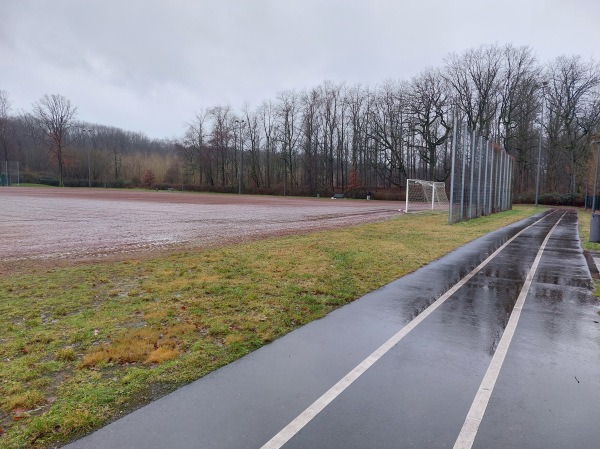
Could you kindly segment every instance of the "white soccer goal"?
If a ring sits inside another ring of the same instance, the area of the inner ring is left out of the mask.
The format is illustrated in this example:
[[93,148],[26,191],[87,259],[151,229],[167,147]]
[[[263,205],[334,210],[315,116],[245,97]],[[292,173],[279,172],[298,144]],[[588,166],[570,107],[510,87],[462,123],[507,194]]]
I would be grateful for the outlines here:
[[449,201],[446,192],[444,182],[437,182],[414,179],[407,179],[406,196],[406,203],[404,212],[411,212],[431,210],[448,211],[449,207]]

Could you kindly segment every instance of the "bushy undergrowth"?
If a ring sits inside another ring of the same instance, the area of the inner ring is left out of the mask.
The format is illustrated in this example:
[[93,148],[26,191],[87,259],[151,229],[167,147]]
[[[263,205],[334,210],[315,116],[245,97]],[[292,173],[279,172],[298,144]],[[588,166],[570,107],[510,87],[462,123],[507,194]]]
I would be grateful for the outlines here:
[[[538,203],[543,205],[558,206],[572,206],[579,207],[584,205],[584,197],[582,194],[566,193],[543,193],[538,196]],[[533,192],[519,194],[514,196],[513,201],[514,204],[535,204],[535,193]]]

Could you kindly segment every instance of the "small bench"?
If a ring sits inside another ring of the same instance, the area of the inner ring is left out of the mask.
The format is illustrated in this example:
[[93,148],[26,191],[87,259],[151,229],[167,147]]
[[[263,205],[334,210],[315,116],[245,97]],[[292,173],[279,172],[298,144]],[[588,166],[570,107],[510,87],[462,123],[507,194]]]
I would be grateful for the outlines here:
[[168,192],[173,192],[174,190],[174,188],[172,187],[170,187],[168,188],[167,189]]
[[344,198],[344,194],[342,193],[336,193],[338,194],[333,194],[335,195],[330,198],[332,199],[342,199]]

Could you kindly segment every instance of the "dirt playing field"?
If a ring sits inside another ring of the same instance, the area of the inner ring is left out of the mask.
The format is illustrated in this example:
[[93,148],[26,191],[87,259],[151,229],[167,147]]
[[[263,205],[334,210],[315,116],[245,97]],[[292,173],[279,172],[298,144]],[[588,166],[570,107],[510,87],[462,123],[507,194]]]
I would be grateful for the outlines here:
[[399,202],[338,199],[303,198],[190,193],[157,191],[140,191],[93,189],[2,187],[0,191],[0,256],[3,264],[29,260],[88,260],[121,257],[175,249],[205,247],[278,235],[285,235],[381,220],[398,214],[404,203]]

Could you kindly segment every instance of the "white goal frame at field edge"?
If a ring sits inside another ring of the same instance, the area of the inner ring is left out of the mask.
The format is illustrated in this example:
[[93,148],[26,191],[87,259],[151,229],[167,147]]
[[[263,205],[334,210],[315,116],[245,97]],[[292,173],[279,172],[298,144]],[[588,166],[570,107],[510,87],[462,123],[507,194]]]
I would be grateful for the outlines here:
[[412,211],[439,210],[444,210],[448,211],[449,205],[449,201],[446,192],[444,182],[438,182],[415,179],[407,179],[406,190],[406,200],[404,212],[408,213],[410,209],[409,204],[418,205],[417,208],[413,206]]

